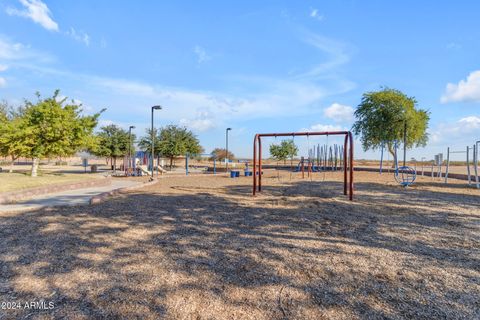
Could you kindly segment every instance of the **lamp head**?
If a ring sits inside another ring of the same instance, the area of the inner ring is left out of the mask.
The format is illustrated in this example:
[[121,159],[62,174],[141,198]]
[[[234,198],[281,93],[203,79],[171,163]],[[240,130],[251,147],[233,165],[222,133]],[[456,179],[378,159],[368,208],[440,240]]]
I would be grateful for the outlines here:
[[129,129],[135,129],[135,126],[130,126]]
[[233,129],[232,128],[228,128],[225,130],[229,131]]
[[152,106],[152,109],[157,110],[159,110],[163,108],[159,105],[154,105],[156,106]]

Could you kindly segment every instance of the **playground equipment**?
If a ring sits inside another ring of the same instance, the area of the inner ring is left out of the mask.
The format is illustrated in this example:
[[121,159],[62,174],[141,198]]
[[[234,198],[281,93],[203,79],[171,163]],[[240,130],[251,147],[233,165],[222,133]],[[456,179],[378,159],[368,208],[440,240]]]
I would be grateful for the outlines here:
[[[192,159],[200,159],[207,157],[211,162],[212,160],[213,164],[212,173],[215,175],[217,171],[216,168],[216,161],[217,161],[215,156],[211,154],[191,154],[187,153],[185,156],[185,172],[187,176],[189,173],[189,160]],[[204,171],[202,172],[207,173],[208,173],[210,169],[210,167],[207,163],[207,165],[197,165],[195,166],[196,168],[203,167]]]
[[[257,173],[262,172],[262,137],[285,137],[289,136],[293,137],[300,136],[324,136],[343,135],[344,137],[343,155],[344,167],[344,194],[347,195],[347,189],[348,191],[349,199],[353,200],[353,139],[352,133],[349,131],[334,131],[330,132],[303,132],[281,133],[270,133],[256,134],[254,138],[253,149],[253,171],[255,172],[253,175],[253,190],[252,194],[255,196],[257,192],[262,192],[262,175]],[[308,162],[312,164],[312,161]],[[348,170],[349,174],[346,174]]]
[[416,171],[413,167],[406,166],[406,155],[405,138],[404,140],[404,149],[403,162],[403,166],[398,166],[398,155],[397,153],[398,141],[394,141],[394,162],[395,166],[394,177],[397,182],[404,187],[408,187],[414,183],[416,179]]
[[[343,158],[343,147],[336,144],[329,146],[327,140],[327,144],[320,146],[320,144],[314,145],[312,149],[309,149],[308,156],[306,160],[309,164],[311,161],[312,172],[318,172],[324,170],[336,171],[342,166]],[[296,171],[298,171],[299,165]]]
[[465,154],[466,158],[466,164],[467,180],[469,185],[471,185],[473,181],[471,174],[470,161],[470,150],[472,150],[472,162],[474,174],[475,184],[477,189],[480,189],[480,185],[478,173],[478,149],[480,141],[476,141],[471,148],[467,145],[465,150],[452,150],[448,146],[447,150],[446,169],[444,177],[444,182],[448,184],[448,180],[450,165],[450,155],[455,154]]
[[408,187],[414,183],[416,179],[416,169],[410,167],[406,165],[406,160],[407,138],[407,123],[404,119],[403,145],[403,165],[399,167],[398,164],[398,157],[397,152],[398,142],[396,139],[394,142],[394,158],[395,168],[394,177],[397,182],[404,187]]

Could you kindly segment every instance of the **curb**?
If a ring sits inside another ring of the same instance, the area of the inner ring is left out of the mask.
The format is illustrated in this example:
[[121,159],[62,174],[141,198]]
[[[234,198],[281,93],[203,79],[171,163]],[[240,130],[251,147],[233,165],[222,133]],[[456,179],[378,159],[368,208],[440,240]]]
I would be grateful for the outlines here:
[[28,199],[36,196],[63,191],[71,190],[80,189],[99,186],[106,186],[111,185],[111,178],[100,178],[96,179],[87,181],[77,182],[62,184],[54,184],[46,186],[29,189],[21,191],[7,192],[0,195],[0,204],[12,204],[16,202],[16,201]]
[[126,191],[129,191],[134,190],[153,185],[159,182],[160,178],[155,180],[151,181],[141,184],[128,187],[125,187],[116,189],[96,195],[91,198],[89,202],[90,205],[98,204],[105,201],[110,198],[114,196],[118,195]]

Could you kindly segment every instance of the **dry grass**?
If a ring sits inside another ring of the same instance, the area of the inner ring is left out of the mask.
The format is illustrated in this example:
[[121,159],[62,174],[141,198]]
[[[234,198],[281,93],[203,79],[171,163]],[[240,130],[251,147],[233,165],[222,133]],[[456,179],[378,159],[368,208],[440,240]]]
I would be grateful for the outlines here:
[[350,203],[342,194],[338,174],[317,175],[313,181],[292,179],[286,173],[279,179],[266,173],[264,194],[251,198],[251,178],[231,179],[222,176],[165,178],[158,184],[91,207],[60,208],[20,214],[4,214],[0,219],[0,301],[27,301],[43,299],[56,305],[53,310],[0,310],[0,318],[25,317],[39,319],[59,318],[78,319],[104,318],[175,319],[471,319],[480,317],[480,232],[479,191],[464,187],[463,182],[446,186],[421,179],[415,187],[405,190],[395,184],[391,176],[357,172],[356,200]]
[[40,176],[33,178],[30,175],[22,173],[12,173],[2,172],[0,175],[0,192],[5,192],[29,189],[43,186],[53,184],[57,184],[81,181],[88,179],[93,179],[100,177],[88,174],[53,173],[47,172],[42,173]]

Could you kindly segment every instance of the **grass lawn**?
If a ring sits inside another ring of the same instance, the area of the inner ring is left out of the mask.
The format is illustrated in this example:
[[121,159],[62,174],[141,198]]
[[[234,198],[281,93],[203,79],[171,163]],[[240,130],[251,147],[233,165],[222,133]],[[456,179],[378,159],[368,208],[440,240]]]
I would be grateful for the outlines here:
[[0,192],[8,192],[38,187],[52,184],[56,184],[72,182],[95,178],[98,177],[90,174],[75,174],[53,173],[42,173],[37,177],[33,178],[29,175],[24,173],[10,173],[2,172],[0,175]]

